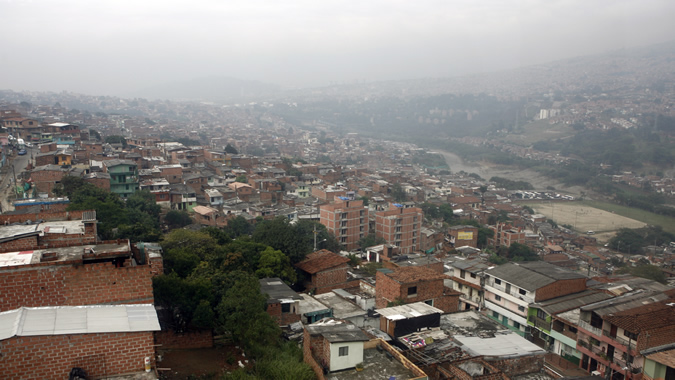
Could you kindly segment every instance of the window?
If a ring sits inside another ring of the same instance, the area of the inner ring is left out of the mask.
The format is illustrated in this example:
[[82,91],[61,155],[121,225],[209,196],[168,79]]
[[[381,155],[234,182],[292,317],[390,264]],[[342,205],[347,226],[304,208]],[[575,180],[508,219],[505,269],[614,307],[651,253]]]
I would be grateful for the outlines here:
[[476,274],[474,273],[470,273],[471,278],[475,278],[474,279],[476,278]]
[[505,291],[507,294],[511,294],[511,285],[510,283],[506,283],[505,287]]
[[342,346],[344,347],[339,347],[339,355],[340,357],[344,356],[348,356],[349,352],[349,347],[347,346]]
[[501,301],[502,299],[502,297],[498,295],[495,295],[495,300],[497,301]]
[[522,306],[518,306],[518,310],[521,312],[524,312],[525,310],[526,309]]
[[417,287],[415,286],[411,287],[410,286],[407,290],[408,297],[412,297],[417,295]]
[[545,320],[547,318],[547,314],[541,309],[537,309],[537,318]]
[[424,301],[425,303],[431,306],[433,306],[433,299],[431,300]]
[[495,278],[494,283],[498,285],[501,285],[502,281],[499,279]]
[[630,332],[626,330],[623,331],[624,336],[628,337],[628,338],[633,340],[637,340],[637,334]]
[[493,311],[492,314],[493,317],[499,319],[499,315],[500,316],[496,311]]
[[347,217],[347,213],[342,213],[341,215],[341,219],[346,219]]
[[282,303],[281,305],[281,309],[282,313],[289,313],[290,311],[290,303]]
[[528,294],[527,293],[527,291],[523,289],[519,289],[519,294],[524,295]]
[[513,323],[513,327],[517,329],[520,329],[520,324],[518,322],[514,321]]
[[465,270],[460,270],[460,278],[464,279],[465,278],[465,274],[466,274]]

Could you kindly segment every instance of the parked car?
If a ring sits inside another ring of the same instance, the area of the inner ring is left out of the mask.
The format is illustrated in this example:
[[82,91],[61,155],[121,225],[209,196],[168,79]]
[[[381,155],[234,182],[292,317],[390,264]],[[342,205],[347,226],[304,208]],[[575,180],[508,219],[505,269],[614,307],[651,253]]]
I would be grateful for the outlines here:
[[18,152],[18,155],[26,155],[27,153],[28,152],[24,149],[20,149]]

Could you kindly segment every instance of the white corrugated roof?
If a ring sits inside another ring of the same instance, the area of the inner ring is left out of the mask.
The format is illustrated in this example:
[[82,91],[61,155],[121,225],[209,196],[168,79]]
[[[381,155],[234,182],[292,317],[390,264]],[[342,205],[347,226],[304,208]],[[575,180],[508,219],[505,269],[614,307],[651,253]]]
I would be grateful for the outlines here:
[[443,311],[423,302],[418,302],[414,303],[374,310],[389,320],[397,320],[417,317],[425,315],[438,314],[443,314]]
[[0,313],[0,341],[15,336],[31,336],[54,335],[121,332],[159,331],[160,327],[156,312],[152,304],[142,304],[140,305],[101,305],[79,306],[39,307],[34,308],[26,307]]

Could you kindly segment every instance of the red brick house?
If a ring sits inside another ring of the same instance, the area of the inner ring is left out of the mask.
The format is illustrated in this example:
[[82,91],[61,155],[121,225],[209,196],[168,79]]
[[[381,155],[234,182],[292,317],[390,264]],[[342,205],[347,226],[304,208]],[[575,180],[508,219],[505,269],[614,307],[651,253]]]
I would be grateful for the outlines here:
[[343,287],[347,285],[347,275],[349,259],[324,249],[310,254],[302,261],[294,265],[305,274],[306,278],[304,284],[306,289],[313,291],[317,294],[325,293],[337,288]]
[[96,244],[0,253],[0,286],[2,293],[0,300],[0,326],[17,326],[15,329],[0,329],[0,344],[2,351],[0,362],[0,373],[9,378],[67,378],[72,368],[77,367],[84,369],[89,379],[143,371],[145,357],[154,358],[153,332],[161,329],[153,304],[152,277],[163,271],[162,257],[153,253],[132,252],[128,239]]
[[417,302],[424,302],[446,312],[453,312],[458,310],[459,298],[460,294],[444,287],[444,280],[450,278],[427,267],[411,266],[391,269],[379,269],[376,275],[376,308],[386,308],[388,304],[401,302],[405,304]]
[[259,280],[261,293],[268,295],[266,312],[281,326],[285,326],[300,321],[301,317],[299,310],[299,303],[303,298],[295,292],[279,278],[265,278]]

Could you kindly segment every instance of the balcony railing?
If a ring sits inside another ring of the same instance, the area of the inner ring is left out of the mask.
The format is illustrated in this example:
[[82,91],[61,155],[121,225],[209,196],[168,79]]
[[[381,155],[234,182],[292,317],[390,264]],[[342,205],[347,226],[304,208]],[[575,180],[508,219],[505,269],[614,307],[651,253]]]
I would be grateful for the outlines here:
[[636,344],[636,340],[632,340],[631,342],[626,338],[616,335],[614,336],[610,335],[610,331],[603,330],[602,332],[604,336],[606,336],[619,343],[627,347],[628,347],[630,342],[630,345],[634,348]]
[[546,320],[543,320],[533,315],[529,316],[528,321],[533,323],[535,327],[548,331],[552,330],[551,329],[551,322],[547,322]]
[[583,329],[588,331],[596,335],[597,336],[602,336],[602,329],[591,326],[588,322],[581,320],[580,319],[578,326]]

